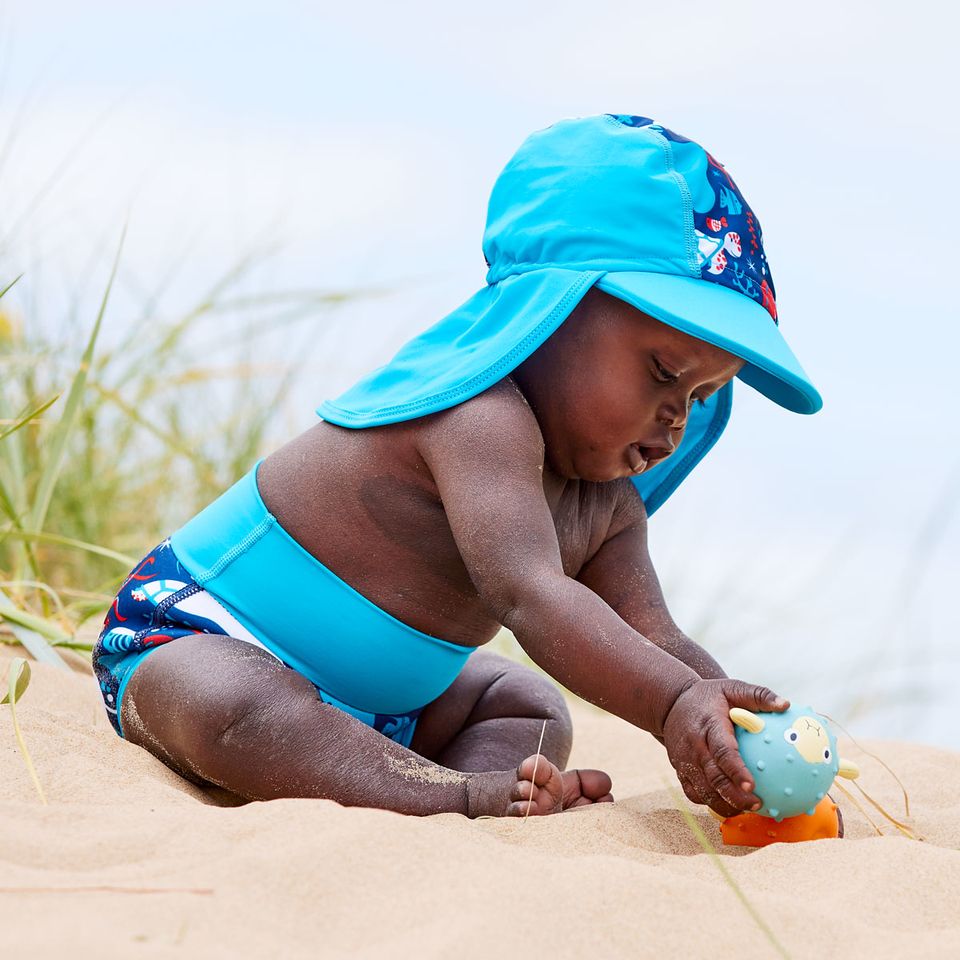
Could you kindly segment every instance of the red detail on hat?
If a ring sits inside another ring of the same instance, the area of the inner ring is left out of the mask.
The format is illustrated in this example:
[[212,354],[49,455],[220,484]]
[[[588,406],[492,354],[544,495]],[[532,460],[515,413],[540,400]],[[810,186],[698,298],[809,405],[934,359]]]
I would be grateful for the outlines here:
[[709,162],[721,172],[727,180],[728,184],[731,188],[736,189],[736,186],[730,176],[725,169],[722,163],[718,162],[708,151],[703,151],[705,152]]
[[761,283],[762,304],[767,310],[775,321],[777,320],[777,309],[775,300],[772,292],[765,279]]

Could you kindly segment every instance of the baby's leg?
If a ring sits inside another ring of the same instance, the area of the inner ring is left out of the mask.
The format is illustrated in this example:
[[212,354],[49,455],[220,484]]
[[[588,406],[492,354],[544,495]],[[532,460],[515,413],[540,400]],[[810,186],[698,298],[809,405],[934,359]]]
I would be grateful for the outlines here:
[[[607,774],[596,770],[576,770],[563,773],[572,747],[572,725],[568,709],[560,690],[544,676],[525,666],[487,651],[477,651],[471,657],[451,687],[424,709],[418,720],[410,748],[417,753],[453,770],[471,772],[513,769],[521,765],[521,778],[531,776],[533,764],[523,767],[527,757],[536,751],[543,735],[540,752],[556,769],[563,782],[563,808],[610,800],[611,781]],[[525,799],[531,791],[521,787]]]
[[534,793],[532,813],[551,812],[562,804],[548,783],[553,765],[542,757],[535,783],[544,795],[537,799],[528,771],[460,772],[429,762],[320,699],[310,682],[257,647],[229,637],[202,634],[163,644],[139,665],[126,687],[120,717],[126,739],[141,745],[177,771],[217,785],[246,798],[311,797],[331,799],[345,805],[376,807],[417,815],[454,811],[471,816],[516,813],[518,803]]

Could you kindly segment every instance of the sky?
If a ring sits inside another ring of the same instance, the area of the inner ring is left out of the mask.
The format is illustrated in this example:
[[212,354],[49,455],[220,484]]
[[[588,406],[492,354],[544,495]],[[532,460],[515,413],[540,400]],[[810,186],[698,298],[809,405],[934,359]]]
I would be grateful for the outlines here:
[[928,2],[707,5],[632,2],[443,4],[439,3],[61,3],[33,0],[0,6],[0,260],[5,274],[26,273],[17,295],[36,323],[72,311],[91,318],[124,222],[128,225],[118,289],[108,320],[116,323],[159,288],[168,315],[188,306],[239,258],[256,255],[242,288],[250,294],[287,290],[362,291],[368,296],[315,320],[311,374],[298,390],[289,428],[308,427],[314,406],[390,356],[404,340],[456,307],[484,283],[480,243],[489,188],[525,135],[564,117],[616,112],[649,115],[703,144],[728,167],[760,219],[778,293],[781,328],[825,399],[816,417],[790,415],[740,384],[730,426],[717,448],[650,524],[653,555],[678,622],[713,650],[731,674],[769,684],[850,719],[859,732],[947,743],[959,621],[951,596],[960,573],[960,434],[954,418],[959,347],[952,236],[960,221],[955,175],[960,137],[953,75],[955,12]]

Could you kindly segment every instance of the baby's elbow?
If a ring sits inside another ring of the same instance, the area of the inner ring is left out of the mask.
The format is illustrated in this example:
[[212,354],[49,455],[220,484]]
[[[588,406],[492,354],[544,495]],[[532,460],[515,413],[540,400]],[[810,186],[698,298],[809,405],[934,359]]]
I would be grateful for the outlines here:
[[526,576],[512,580],[499,594],[490,605],[498,622],[518,637],[525,635],[538,624],[542,623],[551,610],[555,608],[558,600],[558,594],[567,578],[563,575],[546,574],[542,575]]

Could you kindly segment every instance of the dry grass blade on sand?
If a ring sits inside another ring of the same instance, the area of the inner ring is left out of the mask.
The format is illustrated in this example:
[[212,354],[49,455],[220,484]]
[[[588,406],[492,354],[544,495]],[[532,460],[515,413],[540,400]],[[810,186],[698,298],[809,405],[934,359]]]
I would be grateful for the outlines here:
[[47,804],[46,798],[21,732],[16,714],[16,704],[28,687],[31,676],[30,667],[28,661],[20,657],[15,657],[11,660],[8,672],[7,692],[0,701],[0,705],[9,702],[14,731],[17,742],[32,780],[43,804]]
[[768,924],[755,908],[740,886],[726,868],[722,858],[695,818],[686,807],[680,793],[664,779],[664,783],[676,808],[700,845],[716,867],[725,883],[729,886],[777,954],[787,960],[791,960],[790,955],[779,941]]

